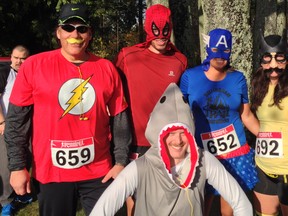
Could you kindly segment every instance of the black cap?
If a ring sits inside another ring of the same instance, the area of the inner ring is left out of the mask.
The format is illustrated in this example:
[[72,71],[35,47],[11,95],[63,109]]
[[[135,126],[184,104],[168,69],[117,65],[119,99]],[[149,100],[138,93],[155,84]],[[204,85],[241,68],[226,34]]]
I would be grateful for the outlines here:
[[276,52],[277,53],[286,53],[287,46],[286,35],[286,30],[284,30],[283,35],[282,37],[278,35],[271,35],[264,37],[261,33],[260,50],[261,54],[268,53]]
[[68,20],[72,18],[77,18],[84,22],[86,24],[88,24],[88,10],[86,6],[87,5],[79,4],[66,4],[62,6],[59,17],[58,23],[61,24],[65,23]]

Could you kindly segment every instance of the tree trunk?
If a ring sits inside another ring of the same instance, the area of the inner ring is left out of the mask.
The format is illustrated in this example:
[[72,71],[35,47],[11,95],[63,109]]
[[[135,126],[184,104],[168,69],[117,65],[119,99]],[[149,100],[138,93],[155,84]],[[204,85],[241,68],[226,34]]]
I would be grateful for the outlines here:
[[151,6],[152,5],[157,4],[161,4],[167,7],[169,7],[169,0],[146,0],[146,2],[147,8]]
[[[198,26],[204,26],[201,33],[208,34],[209,31],[215,28],[222,28],[227,29],[232,32],[233,37],[233,41],[231,65],[237,69],[241,71],[246,75],[250,73],[252,69],[252,34],[250,22],[250,1],[246,0],[224,0],[220,1],[214,0],[201,0],[201,5],[203,13],[203,22]],[[201,47],[203,47],[201,50],[204,50],[204,45],[203,45],[201,37]],[[201,54],[203,61],[205,54]]]
[[186,56],[188,60],[188,67],[192,67],[201,64],[200,50],[199,25],[198,1],[192,0],[170,0],[169,5],[170,3],[170,8],[172,12],[173,24],[174,28],[175,42],[176,47],[183,52]]

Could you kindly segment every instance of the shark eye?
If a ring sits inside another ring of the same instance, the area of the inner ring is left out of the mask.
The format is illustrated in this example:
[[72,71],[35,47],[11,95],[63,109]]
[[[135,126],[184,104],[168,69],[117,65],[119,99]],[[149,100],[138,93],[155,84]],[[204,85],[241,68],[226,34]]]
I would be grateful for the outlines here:
[[186,103],[187,105],[188,101],[187,100],[183,95],[182,98],[185,104]]
[[160,103],[164,103],[166,100],[166,96],[164,96],[160,99]]

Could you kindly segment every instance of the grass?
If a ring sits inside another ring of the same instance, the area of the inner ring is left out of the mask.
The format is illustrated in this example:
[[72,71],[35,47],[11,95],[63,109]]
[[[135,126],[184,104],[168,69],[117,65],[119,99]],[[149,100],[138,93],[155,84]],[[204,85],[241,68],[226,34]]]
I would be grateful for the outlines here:
[[[34,201],[30,204],[28,204],[24,206],[18,211],[16,212],[15,216],[38,216],[39,214],[38,201],[36,201],[38,200]],[[79,216],[85,216],[85,214],[82,208],[81,209],[81,205],[79,203],[78,209],[76,215]]]
[[[28,204],[24,206],[18,211],[16,212],[15,216],[39,216],[38,200],[34,201],[30,204]],[[85,216],[84,210],[82,208],[80,202],[78,205],[76,216]],[[115,216],[126,216],[126,206],[124,205],[117,213]]]

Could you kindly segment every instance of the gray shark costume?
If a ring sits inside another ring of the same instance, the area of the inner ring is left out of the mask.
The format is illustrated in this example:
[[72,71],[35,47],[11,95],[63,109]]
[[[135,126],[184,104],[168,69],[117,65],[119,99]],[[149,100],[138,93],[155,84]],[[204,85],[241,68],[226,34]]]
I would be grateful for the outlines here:
[[[252,206],[248,199],[234,178],[229,174],[218,160],[214,156],[207,152],[198,148],[193,135],[195,129],[193,116],[187,103],[177,85],[173,82],[167,88],[152,112],[145,133],[146,137],[151,144],[151,148],[141,157],[130,163],[117,177],[102,195],[94,207],[90,215],[96,216],[112,216],[120,209],[127,197],[132,195],[135,199],[135,216],[163,216],[174,215],[181,216],[192,215],[199,216],[203,215],[204,197],[204,189],[206,178],[211,185],[218,190],[225,200],[227,200],[233,209],[235,216],[246,216],[253,215]],[[189,141],[189,149],[184,160],[174,167],[170,167],[169,155],[165,146],[164,139],[170,132],[179,129],[184,129],[184,132]]]

